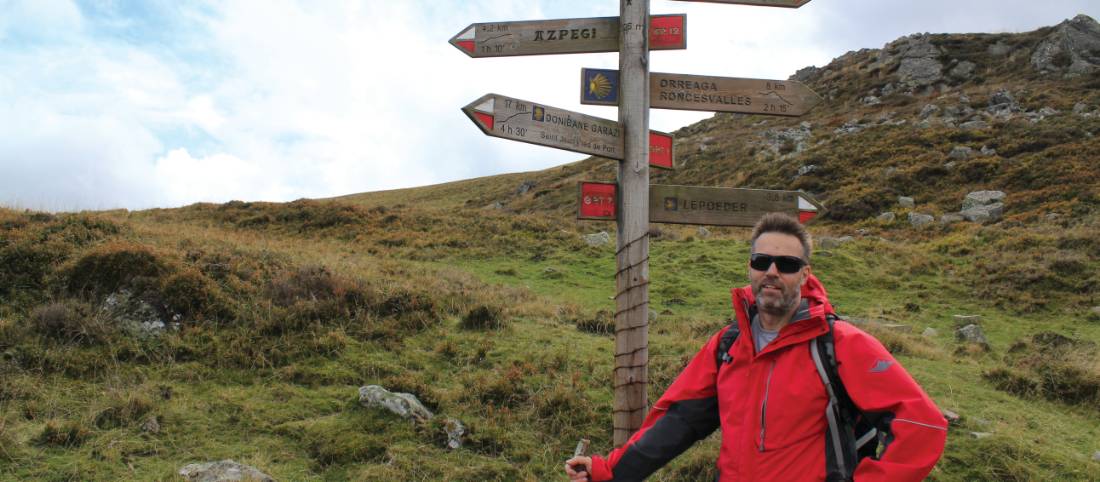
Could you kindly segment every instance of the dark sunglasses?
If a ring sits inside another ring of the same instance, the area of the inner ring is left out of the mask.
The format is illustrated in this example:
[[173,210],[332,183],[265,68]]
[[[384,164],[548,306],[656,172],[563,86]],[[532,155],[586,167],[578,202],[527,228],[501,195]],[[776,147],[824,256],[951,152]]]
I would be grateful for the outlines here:
[[755,270],[760,271],[767,271],[774,261],[778,271],[781,273],[789,274],[796,273],[809,263],[799,257],[791,256],[776,256],[758,253],[753,253],[750,258],[750,267]]

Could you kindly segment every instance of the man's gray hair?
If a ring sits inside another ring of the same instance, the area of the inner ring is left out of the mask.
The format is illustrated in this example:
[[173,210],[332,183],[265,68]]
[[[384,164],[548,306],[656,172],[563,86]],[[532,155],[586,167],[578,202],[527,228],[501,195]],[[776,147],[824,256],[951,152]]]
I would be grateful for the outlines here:
[[751,240],[754,253],[755,251],[755,243],[758,238],[765,233],[776,232],[793,236],[799,239],[803,249],[803,258],[809,263],[812,249],[812,238],[803,225],[796,218],[784,213],[775,212],[765,214],[756,224],[753,229]]

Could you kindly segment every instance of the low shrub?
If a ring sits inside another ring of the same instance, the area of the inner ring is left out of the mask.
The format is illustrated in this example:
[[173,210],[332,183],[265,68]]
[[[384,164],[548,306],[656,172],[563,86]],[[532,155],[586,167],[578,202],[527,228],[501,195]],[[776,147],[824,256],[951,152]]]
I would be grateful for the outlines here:
[[89,439],[93,433],[86,426],[79,422],[69,420],[63,421],[49,420],[43,430],[35,440],[36,444],[41,446],[62,447],[74,447],[79,446]]
[[68,290],[72,293],[99,296],[115,292],[122,288],[128,288],[137,293],[142,293],[154,287],[157,280],[171,270],[167,262],[147,246],[129,242],[112,242],[96,248],[84,255],[66,270]]
[[93,424],[100,429],[111,429],[121,427],[135,426],[143,422],[148,414],[155,408],[155,403],[149,395],[140,391],[110,390],[99,408],[94,409]]
[[615,331],[615,322],[613,314],[609,311],[605,310],[599,310],[594,315],[586,317],[582,316],[575,319],[574,323],[578,330],[588,333],[603,335],[613,334]]
[[469,311],[462,319],[460,323],[461,328],[469,330],[498,330],[506,327],[506,320],[502,310],[498,307],[493,306],[481,305]]
[[28,317],[32,331],[46,337],[60,341],[87,345],[105,342],[113,331],[111,327],[88,305],[72,301],[54,302],[35,308]]

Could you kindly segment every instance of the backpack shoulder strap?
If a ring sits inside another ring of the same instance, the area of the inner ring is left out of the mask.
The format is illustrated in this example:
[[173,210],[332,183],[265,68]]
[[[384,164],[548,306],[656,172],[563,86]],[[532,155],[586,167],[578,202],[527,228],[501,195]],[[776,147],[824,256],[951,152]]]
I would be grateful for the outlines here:
[[728,353],[730,349],[739,336],[740,330],[736,315],[731,322],[728,329],[721,335],[715,354],[716,366],[720,366],[724,364],[732,361],[732,357]]
[[826,389],[829,399],[826,409],[827,426],[826,431],[826,481],[846,481],[851,479],[858,461],[855,433],[855,421],[858,412],[848,395],[839,376],[835,349],[834,324],[837,317],[829,313],[826,317],[828,324],[828,331],[810,343],[811,354],[818,372]]

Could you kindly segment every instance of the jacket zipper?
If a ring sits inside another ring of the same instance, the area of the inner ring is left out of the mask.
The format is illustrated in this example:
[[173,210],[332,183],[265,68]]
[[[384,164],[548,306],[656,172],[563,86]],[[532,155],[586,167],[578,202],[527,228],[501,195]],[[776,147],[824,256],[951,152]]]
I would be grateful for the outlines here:
[[770,384],[776,363],[775,359],[770,366],[768,375],[766,382],[765,391],[761,407],[760,424],[760,431],[758,449],[761,453],[765,451],[766,419],[766,411],[770,390]]

